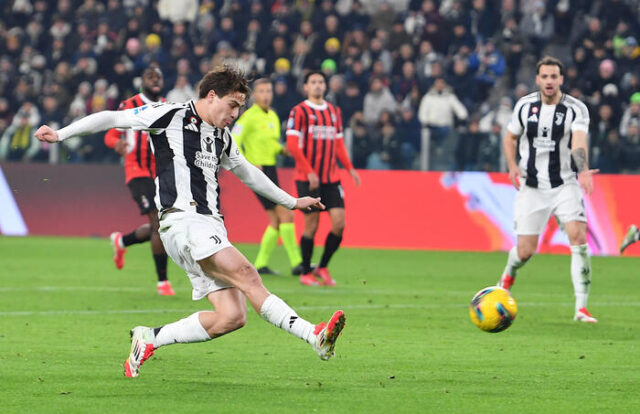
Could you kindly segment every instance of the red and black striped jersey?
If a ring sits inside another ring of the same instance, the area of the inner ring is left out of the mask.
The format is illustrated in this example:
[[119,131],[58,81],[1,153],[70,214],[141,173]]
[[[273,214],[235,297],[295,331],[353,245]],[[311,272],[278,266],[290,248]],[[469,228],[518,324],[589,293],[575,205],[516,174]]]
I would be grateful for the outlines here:
[[308,174],[314,172],[318,175],[320,183],[335,183],[340,181],[336,158],[340,161],[345,168],[349,170],[353,169],[344,144],[342,117],[340,109],[325,100],[320,106],[306,99],[291,110],[288,120],[286,133],[287,139],[287,146],[296,162],[295,180],[300,181],[308,181]]
[[[126,140],[127,144],[127,153],[124,160],[125,173],[125,177],[127,184],[132,178],[146,177],[155,178],[155,161],[150,144],[148,133],[144,131],[135,131],[130,129],[124,130],[114,128],[108,131],[105,137],[105,143],[108,147],[113,148],[119,140]],[[143,94],[139,93],[124,101],[119,105],[118,110],[128,109],[142,106],[153,102]],[[165,98],[160,98],[159,102],[165,102]]]

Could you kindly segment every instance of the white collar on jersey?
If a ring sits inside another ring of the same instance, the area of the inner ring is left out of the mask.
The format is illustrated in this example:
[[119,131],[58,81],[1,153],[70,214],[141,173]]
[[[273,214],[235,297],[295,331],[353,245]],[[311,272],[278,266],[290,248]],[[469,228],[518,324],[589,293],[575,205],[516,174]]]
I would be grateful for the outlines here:
[[323,100],[323,103],[320,105],[315,104],[310,101],[309,99],[305,100],[305,104],[310,107],[316,110],[325,110],[327,107],[327,102]]

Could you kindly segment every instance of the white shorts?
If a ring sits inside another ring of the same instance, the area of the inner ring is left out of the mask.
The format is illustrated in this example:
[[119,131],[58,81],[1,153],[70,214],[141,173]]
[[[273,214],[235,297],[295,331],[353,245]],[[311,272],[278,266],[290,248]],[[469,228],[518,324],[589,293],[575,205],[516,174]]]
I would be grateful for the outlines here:
[[549,221],[551,214],[555,215],[561,223],[576,221],[586,222],[586,215],[581,191],[578,183],[567,183],[552,189],[538,189],[523,185],[516,195],[514,213],[515,220],[514,228],[517,235],[540,235]]
[[233,286],[206,275],[197,262],[210,256],[225,248],[232,246],[227,237],[227,232],[222,222],[212,217],[190,212],[173,212],[165,216],[160,223],[159,233],[166,251],[173,261],[186,271],[193,287],[192,294],[192,300],[198,300],[217,290],[228,288]]

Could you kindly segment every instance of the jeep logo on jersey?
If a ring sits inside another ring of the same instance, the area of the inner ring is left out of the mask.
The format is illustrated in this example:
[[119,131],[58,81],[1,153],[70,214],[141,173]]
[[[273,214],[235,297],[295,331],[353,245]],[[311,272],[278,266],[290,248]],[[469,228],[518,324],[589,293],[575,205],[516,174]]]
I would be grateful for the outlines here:
[[206,152],[212,153],[213,151],[213,145],[214,141],[213,137],[212,137],[206,136],[208,137],[203,138],[203,146]]

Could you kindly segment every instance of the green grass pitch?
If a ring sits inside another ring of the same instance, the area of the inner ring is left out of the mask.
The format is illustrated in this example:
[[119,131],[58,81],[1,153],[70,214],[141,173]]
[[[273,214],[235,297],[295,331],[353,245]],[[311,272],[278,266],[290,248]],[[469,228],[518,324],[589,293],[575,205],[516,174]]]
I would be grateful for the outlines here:
[[[246,328],[208,343],[163,347],[142,367],[140,378],[128,379],[122,375],[122,364],[129,351],[128,329],[139,324],[156,326],[182,318],[195,311],[209,308],[208,301],[191,302],[188,278],[172,262],[168,271],[178,296],[169,298],[156,296],[153,266],[148,245],[130,247],[125,268],[118,272],[112,264],[109,242],[103,239],[46,238],[0,238],[0,410],[4,413],[59,413],[196,412],[281,413],[504,412],[640,412],[640,258],[594,258],[592,290],[589,309],[601,322],[595,325],[573,323],[573,299],[568,256],[537,255],[522,271],[512,293],[520,306],[517,320],[507,331],[497,334],[481,333],[468,319],[468,303],[477,290],[496,282],[507,254],[341,249],[331,265],[338,288],[303,287],[292,276],[264,277],[265,285],[292,305],[302,317],[317,323],[337,309],[345,310],[348,323],[336,347],[336,357],[327,362],[320,361],[307,344],[261,320],[251,309]],[[278,247],[272,262],[274,268],[288,270],[283,249]],[[252,259],[257,246],[241,244],[240,249]]]

